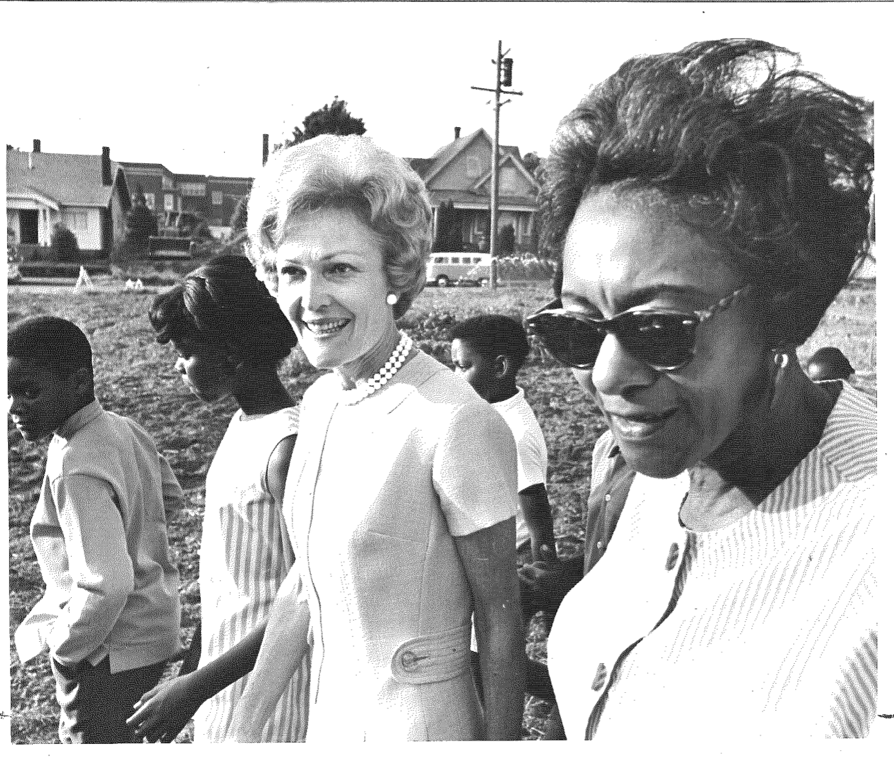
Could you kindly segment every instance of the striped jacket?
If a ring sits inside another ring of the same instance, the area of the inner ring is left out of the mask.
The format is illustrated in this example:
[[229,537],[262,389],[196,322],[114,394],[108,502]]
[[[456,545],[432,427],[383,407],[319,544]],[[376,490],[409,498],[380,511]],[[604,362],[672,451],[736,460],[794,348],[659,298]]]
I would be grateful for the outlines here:
[[664,481],[636,475],[607,552],[566,598],[558,613],[549,640],[549,670],[566,734],[572,740],[628,741],[678,735],[683,724],[692,738],[727,742],[737,738],[865,737],[876,712],[879,597],[875,563],[876,496],[876,411],[872,402],[845,384],[818,446],[802,460],[788,478],[749,514],[729,526],[709,532],[693,532],[681,526],[677,514],[688,487],[688,473]]

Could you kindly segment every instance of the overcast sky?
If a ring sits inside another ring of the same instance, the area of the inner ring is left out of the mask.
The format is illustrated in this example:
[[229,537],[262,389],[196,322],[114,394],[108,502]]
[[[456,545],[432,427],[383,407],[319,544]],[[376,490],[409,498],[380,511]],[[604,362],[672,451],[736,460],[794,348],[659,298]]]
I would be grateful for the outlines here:
[[884,34],[894,13],[884,3],[4,3],[0,3],[0,54],[3,68],[5,141],[26,151],[40,137],[43,151],[98,154],[103,145],[110,146],[113,160],[161,162],[174,172],[252,176],[260,166],[262,132],[279,142],[310,112],[340,96],[380,145],[405,157],[428,156],[452,139],[455,125],[465,134],[481,126],[493,132],[493,112],[488,93],[471,90],[471,85],[494,87],[497,40],[515,61],[513,89],[524,92],[501,111],[501,142],[544,155],[559,119],[573,107],[591,84],[602,80],[633,54],[674,50],[694,40],[732,36],[763,38],[802,53],[804,64],[847,91],[877,99],[890,92],[890,40]]

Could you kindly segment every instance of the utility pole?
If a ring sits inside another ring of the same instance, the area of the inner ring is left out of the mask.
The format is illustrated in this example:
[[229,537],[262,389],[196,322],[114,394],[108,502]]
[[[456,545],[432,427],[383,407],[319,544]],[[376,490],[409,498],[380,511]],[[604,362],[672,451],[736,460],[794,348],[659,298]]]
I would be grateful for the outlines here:
[[492,257],[490,271],[490,289],[495,289],[497,285],[496,266],[498,238],[499,180],[499,138],[500,108],[511,101],[500,102],[503,93],[522,96],[523,92],[503,89],[512,85],[512,73],[513,59],[508,57],[509,50],[503,53],[501,39],[498,43],[497,59],[492,61],[496,66],[496,83],[494,89],[472,86],[471,88],[495,93],[494,103],[495,121],[492,151],[492,168],[490,230],[490,251]]

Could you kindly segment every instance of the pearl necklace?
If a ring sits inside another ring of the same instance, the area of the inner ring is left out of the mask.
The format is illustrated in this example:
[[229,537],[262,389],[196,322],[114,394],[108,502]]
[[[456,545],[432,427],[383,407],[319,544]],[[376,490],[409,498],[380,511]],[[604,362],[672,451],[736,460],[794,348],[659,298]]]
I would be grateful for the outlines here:
[[391,355],[381,369],[368,379],[361,379],[356,383],[356,387],[343,391],[343,402],[349,405],[354,405],[384,386],[397,372],[404,363],[413,345],[413,341],[405,333],[401,333],[401,338]]

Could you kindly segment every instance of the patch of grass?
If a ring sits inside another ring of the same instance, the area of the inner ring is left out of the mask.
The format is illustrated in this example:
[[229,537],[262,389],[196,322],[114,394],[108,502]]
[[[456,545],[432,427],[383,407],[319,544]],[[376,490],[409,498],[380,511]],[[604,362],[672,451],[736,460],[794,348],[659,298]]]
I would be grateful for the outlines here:
[[[169,460],[187,495],[186,504],[169,526],[170,545],[181,574],[182,640],[186,644],[199,617],[198,558],[206,470],[236,406],[230,400],[207,406],[188,393],[174,369],[174,351],[155,343],[146,315],[155,291],[126,291],[119,285],[104,280],[96,290],[73,292],[68,287],[33,293],[11,288],[8,294],[9,320],[49,312],[76,321],[90,337],[94,349],[97,395],[106,408],[131,417],[146,428]],[[578,551],[583,535],[592,448],[603,428],[602,418],[568,371],[536,351],[518,379],[542,426],[549,450],[549,490],[560,554],[567,557]],[[29,537],[29,523],[43,473],[47,446],[27,445],[8,422],[10,635],[42,594],[43,585]],[[401,323],[419,345],[440,359],[449,361],[448,331],[452,323],[482,312],[503,313],[518,316],[530,313],[551,298],[548,283],[534,283],[497,289],[425,289]],[[875,283],[850,287],[838,297],[814,337],[798,352],[803,361],[822,345],[838,345],[850,359],[866,389],[875,390]],[[13,648],[11,661],[12,739],[15,743],[55,743],[57,716],[52,677],[45,656],[21,666]],[[303,365],[297,352],[282,368],[285,382],[296,400],[320,373]],[[526,738],[540,738],[549,709],[543,701],[528,698],[524,723]],[[542,619],[535,619],[528,636],[528,655],[545,659],[545,629]],[[192,739],[189,729],[178,740],[185,743]]]

